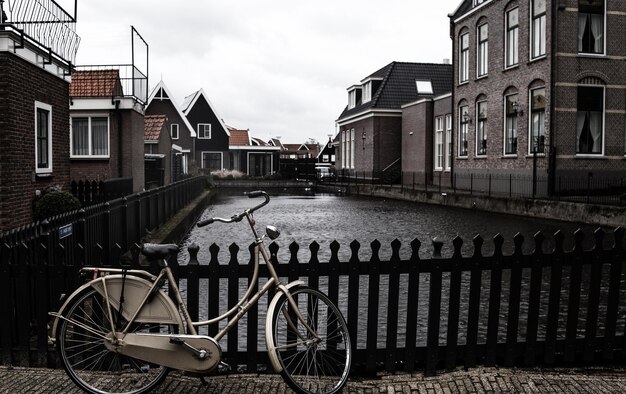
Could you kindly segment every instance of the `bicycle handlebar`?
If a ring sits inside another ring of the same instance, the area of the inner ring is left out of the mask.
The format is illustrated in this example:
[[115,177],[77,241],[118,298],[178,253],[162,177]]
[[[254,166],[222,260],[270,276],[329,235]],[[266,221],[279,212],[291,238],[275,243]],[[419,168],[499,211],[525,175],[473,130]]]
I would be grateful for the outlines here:
[[250,208],[239,214],[233,215],[230,219],[220,218],[218,217],[206,219],[198,222],[196,227],[203,227],[207,225],[211,224],[217,221],[219,222],[228,223],[238,222],[242,220],[247,214],[250,214],[264,206],[268,204],[270,200],[269,196],[266,192],[261,190],[258,190],[243,194],[246,195],[250,198],[254,198],[258,197],[263,196],[265,197],[265,201],[254,207]]

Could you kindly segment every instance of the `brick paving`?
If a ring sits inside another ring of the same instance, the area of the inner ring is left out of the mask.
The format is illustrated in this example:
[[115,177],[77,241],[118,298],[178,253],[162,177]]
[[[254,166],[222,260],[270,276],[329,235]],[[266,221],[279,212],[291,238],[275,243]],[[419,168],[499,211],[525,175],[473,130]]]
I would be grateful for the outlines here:
[[[379,374],[373,377],[352,376],[343,392],[350,393],[373,393],[400,394],[408,393],[433,394],[478,393],[626,393],[626,366],[609,368],[585,368],[515,369],[481,368],[443,372],[433,377],[426,377],[420,373]],[[163,383],[154,393],[170,394],[181,393],[217,393],[221,394],[250,393],[291,393],[278,374],[237,374],[206,377],[207,385],[203,386],[199,379],[172,372]],[[65,375],[64,370],[42,369],[0,366],[0,393],[82,393]]]

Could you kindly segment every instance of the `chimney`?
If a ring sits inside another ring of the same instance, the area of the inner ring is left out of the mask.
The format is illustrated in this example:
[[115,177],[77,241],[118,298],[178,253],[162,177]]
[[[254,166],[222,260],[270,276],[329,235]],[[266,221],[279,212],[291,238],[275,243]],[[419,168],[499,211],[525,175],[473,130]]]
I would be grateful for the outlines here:
[[450,59],[448,58],[444,58],[443,60],[443,64],[449,65],[450,63]]

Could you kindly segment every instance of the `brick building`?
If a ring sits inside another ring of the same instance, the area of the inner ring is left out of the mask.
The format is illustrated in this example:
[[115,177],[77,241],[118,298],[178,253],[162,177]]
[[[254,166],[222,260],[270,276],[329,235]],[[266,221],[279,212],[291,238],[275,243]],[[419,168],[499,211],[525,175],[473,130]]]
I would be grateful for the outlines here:
[[433,105],[435,97],[450,93],[452,86],[452,66],[448,64],[433,64],[393,62],[363,79],[360,83],[348,88],[348,104],[336,121],[340,136],[340,141],[336,154],[338,175],[378,179],[390,182],[399,180],[401,173],[431,173],[433,167],[432,144]]
[[72,73],[72,80],[70,86],[70,148],[71,168],[70,173],[72,180],[102,181],[123,178],[132,178],[132,190],[127,190],[128,193],[144,190],[144,101],[133,95],[130,88],[131,84],[137,84],[140,80],[136,77],[140,73],[128,71],[134,77],[122,79],[120,74],[125,66],[103,66],[98,69],[80,69]]
[[[14,20],[10,11],[5,9],[9,19],[0,23],[0,232],[32,222],[33,201],[47,188],[54,187],[69,190],[70,175],[69,140],[69,79],[70,65],[76,53],[65,45],[69,39],[75,38],[74,23],[51,22],[47,23],[29,23]],[[47,42],[48,32],[56,28],[66,35],[57,42]],[[52,12],[37,3],[40,22],[51,16]]]
[[624,176],[626,172],[625,150],[626,118],[626,45],[622,42],[626,36],[626,2],[619,0],[531,0],[527,1],[481,0],[464,0],[450,16],[453,45],[454,85],[453,96],[455,140],[453,167],[456,174],[494,174],[535,175],[546,179],[545,193],[559,176],[578,176],[590,174]]

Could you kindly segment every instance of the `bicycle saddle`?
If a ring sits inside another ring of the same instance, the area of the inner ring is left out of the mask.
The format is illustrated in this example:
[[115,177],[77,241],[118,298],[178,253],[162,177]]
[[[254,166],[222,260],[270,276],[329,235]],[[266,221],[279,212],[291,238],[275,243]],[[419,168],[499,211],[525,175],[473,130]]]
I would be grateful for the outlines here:
[[144,243],[141,249],[141,253],[149,259],[164,259],[170,255],[177,254],[179,250],[178,245],[174,244],[162,244]]

